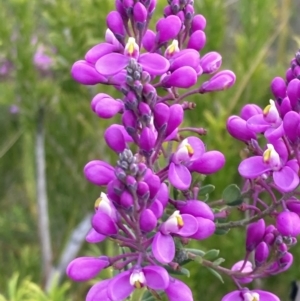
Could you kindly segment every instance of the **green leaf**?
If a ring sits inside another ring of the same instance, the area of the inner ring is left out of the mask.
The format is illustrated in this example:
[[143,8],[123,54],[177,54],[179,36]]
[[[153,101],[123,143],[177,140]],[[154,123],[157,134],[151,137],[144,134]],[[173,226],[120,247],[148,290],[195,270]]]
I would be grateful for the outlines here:
[[214,234],[219,235],[223,235],[227,234],[230,230],[231,229],[219,229],[217,228],[214,233]]
[[203,186],[202,186],[199,191],[199,195],[204,195],[212,193],[215,189],[215,186],[210,184],[207,185]]
[[224,283],[224,281],[222,277],[218,272],[211,268],[207,267],[208,270],[216,277],[223,283]]
[[203,257],[205,254],[205,252],[199,249],[186,248],[186,250],[185,248],[186,252],[189,252],[195,255],[197,255]]
[[222,197],[226,204],[234,206],[232,205],[234,204],[240,204],[242,201],[241,192],[239,187],[235,184],[231,184],[225,188],[223,192]]
[[219,258],[212,263],[217,266],[218,266],[224,262],[225,262],[225,259],[223,258]]
[[220,251],[216,249],[213,249],[209,250],[209,251],[205,253],[204,258],[208,260],[216,259],[215,258],[219,256]]
[[135,289],[131,296],[130,300],[134,301],[138,301],[143,300],[143,297],[146,292],[146,287],[142,287],[144,288],[136,289]]
[[187,276],[189,279],[190,275],[190,271],[187,269],[180,266],[179,267],[177,270],[175,270],[167,266],[165,268],[170,274],[177,275]]

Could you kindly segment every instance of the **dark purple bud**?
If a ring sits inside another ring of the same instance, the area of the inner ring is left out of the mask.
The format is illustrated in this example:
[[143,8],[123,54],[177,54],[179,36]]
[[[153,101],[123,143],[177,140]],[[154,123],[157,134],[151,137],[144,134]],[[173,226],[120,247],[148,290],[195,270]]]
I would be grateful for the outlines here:
[[114,124],[109,127],[106,130],[104,134],[104,137],[107,144],[111,149],[118,153],[123,152],[126,147],[126,142],[123,134],[119,127],[116,127]]
[[137,123],[137,119],[134,113],[130,110],[127,110],[123,113],[122,118],[122,122],[124,126],[124,127],[129,134],[130,135],[136,133]]
[[293,255],[291,253],[287,252],[284,256],[279,259],[279,270],[276,272],[279,273],[283,272],[287,270],[291,267],[291,266],[293,262]]
[[143,37],[142,42],[143,47],[149,52],[152,50],[155,44],[155,40],[156,36],[154,32],[152,30],[148,29]]
[[252,131],[248,129],[246,121],[238,116],[230,116],[227,121],[226,128],[227,126],[227,130],[231,136],[239,140],[246,142],[250,141],[252,139],[256,139],[256,134]]
[[139,2],[137,2],[134,6],[133,13],[134,21],[137,22],[137,26],[139,29],[143,29],[146,21],[147,19],[147,10],[143,4]]
[[169,107],[169,116],[168,125],[166,131],[166,136],[169,136],[174,130],[178,128],[178,127],[181,123],[183,121],[184,113],[182,106],[178,104],[175,104]]
[[192,21],[191,28],[191,33],[192,33],[198,30],[204,30],[206,26],[206,20],[204,16],[202,15],[199,14],[195,15]]
[[276,77],[272,80],[271,85],[271,90],[276,99],[283,99],[286,95],[286,84],[283,78],[279,77]]
[[254,254],[255,262],[256,267],[258,267],[265,263],[269,256],[270,251],[269,250],[268,244],[266,242],[262,241],[257,246],[255,250],[255,256]]
[[155,8],[156,8],[157,0],[150,0],[150,5],[149,3],[148,12],[150,18],[154,12]]
[[107,78],[104,76],[99,74],[96,70],[93,65],[90,64],[83,60],[74,63],[71,70],[71,74],[73,78],[73,79],[82,84],[87,85],[95,85],[99,83],[107,83]]
[[[110,182],[108,186],[108,190],[110,189],[116,194],[119,196],[124,191],[125,187],[124,183],[120,182],[118,179],[114,179],[114,180]],[[109,195],[108,196],[110,199]]]
[[251,117],[258,114],[262,114],[263,112],[261,108],[255,104],[248,104],[244,106],[243,107],[240,112],[240,117],[246,121]]
[[165,7],[164,10],[164,17],[166,17],[173,14],[172,10],[170,5],[169,5]]
[[157,224],[157,219],[153,212],[149,209],[146,209],[141,213],[139,222],[141,230],[145,232],[150,232],[155,229],[155,228]]
[[120,101],[114,99],[108,95],[104,93],[98,93],[93,99],[91,103],[91,107],[94,112],[100,117],[106,119],[108,119],[114,116],[120,112],[123,108],[123,103]]
[[147,171],[147,169],[148,169],[146,164],[142,163],[138,163],[138,176],[140,177],[144,177],[144,176]]
[[129,191],[125,190],[125,192],[124,190],[120,197],[120,205],[127,209],[131,208],[132,207],[134,202],[133,197],[131,193]]
[[148,104],[152,107],[155,105],[157,97],[157,92],[155,88],[150,84],[144,84],[143,89],[143,95],[145,98]]
[[185,18],[187,21],[191,21],[194,15],[195,11],[194,12],[194,7],[191,5],[189,4],[185,6],[185,11],[184,9],[185,14]]
[[169,88],[173,87],[182,88],[189,88],[196,84],[197,80],[197,72],[191,67],[187,66],[176,69],[172,74],[163,78],[162,83],[164,87]]
[[211,74],[217,71],[220,67],[222,63],[222,58],[220,54],[216,52],[209,52],[202,57],[200,61],[200,66],[202,67],[203,71],[203,73],[210,74]]
[[223,70],[214,75],[210,80],[203,83],[199,89],[199,93],[203,94],[208,92],[221,91],[230,88],[235,83],[236,77],[234,73],[232,71],[228,70]]
[[126,178],[127,176],[124,170],[120,167],[116,167],[115,170],[115,174],[117,178],[118,179],[122,182],[126,183],[124,182],[126,182]]
[[115,4],[116,8],[116,9],[119,13],[124,21],[127,22],[128,20],[128,16],[124,7],[123,2],[122,4],[123,0],[116,0]]
[[84,173],[87,180],[94,184],[99,186],[106,185],[112,180],[115,178],[114,172],[114,168],[105,162],[97,160],[93,160],[95,161],[90,161],[84,168]]
[[295,78],[295,77],[291,68],[289,68],[286,73],[286,78],[287,82],[289,82]]
[[299,132],[300,118],[299,113],[297,113],[294,111],[290,111],[285,114],[283,121],[283,125],[284,131],[286,135],[292,143],[296,143],[299,139]]
[[292,236],[294,237],[299,235],[300,233],[300,218],[296,213],[287,211],[285,211],[280,213],[277,217],[276,224],[276,226],[280,234],[284,236]]
[[149,168],[144,177],[144,181],[148,184],[150,193],[150,199],[154,198],[159,190],[161,184],[160,179],[157,175],[153,174],[151,170]]
[[125,107],[129,109],[129,110],[133,110],[133,109],[137,108],[138,104],[138,100],[136,94],[132,92],[129,92],[124,98],[123,100],[125,104]]
[[146,127],[142,129],[139,142],[139,146],[143,152],[143,154],[149,156],[152,152],[155,144],[156,138],[154,132],[150,128]]
[[202,50],[206,43],[206,37],[205,33],[201,30],[196,30],[198,31],[193,32],[189,39],[187,46],[187,48],[194,49],[197,51],[198,51]]
[[300,215],[300,201],[297,199],[293,198],[288,200],[287,199],[286,204],[287,208],[291,211],[299,215]]
[[77,258],[70,262],[67,268],[66,272],[69,278],[70,278],[75,281],[86,281],[91,279],[95,277],[100,272],[105,268],[110,265],[109,262],[108,257],[104,256],[102,256],[98,258],[92,257],[81,257]]
[[115,11],[111,11],[107,16],[106,21],[107,27],[113,32],[117,39],[122,41],[124,38],[126,33],[125,32],[124,23],[123,25],[123,20],[119,12]]
[[263,239],[265,232],[265,223],[264,219],[261,219],[256,222],[252,223],[247,226],[246,239],[246,250],[249,252],[253,251],[256,247]]
[[139,113],[142,118],[142,121],[148,125],[149,125],[150,119],[151,121],[152,114],[151,110],[149,106],[149,105],[144,102],[140,102],[138,106]]
[[137,183],[135,178],[133,176],[129,175],[126,178],[126,185],[128,189],[132,192],[132,191],[136,191],[137,187]]
[[122,3],[123,1],[123,6],[125,10],[128,17],[131,17],[134,5],[134,0],[123,0]]
[[160,130],[162,126],[166,125],[169,119],[170,113],[170,111],[169,106],[163,103],[159,103],[155,105],[153,113],[154,117],[154,124],[158,132]]
[[298,109],[298,105],[300,98],[300,80],[298,79],[294,79],[290,81],[287,87],[286,93],[289,98],[291,105],[293,109]]
[[180,31],[182,26],[182,23],[179,17],[172,15],[165,18],[163,18],[158,21],[156,25],[157,36],[156,39],[157,43],[160,44],[164,43],[168,41],[176,38]]
[[177,14],[179,12],[180,8],[180,4],[179,0],[172,0],[171,3],[171,7],[173,14]]
[[282,256],[285,255],[288,250],[288,248],[286,244],[284,243],[282,243],[277,246],[277,251],[281,257]]
[[117,234],[118,230],[118,228],[112,217],[111,217],[105,213],[101,212],[103,211],[98,210],[92,219],[92,225],[95,230],[99,233],[104,235],[109,236]]
[[286,97],[280,102],[282,103],[278,106],[277,104],[277,107],[282,117],[284,117],[286,113],[290,112],[292,109],[290,101],[288,97]]
[[139,181],[141,182],[138,182],[137,189],[137,195],[144,199],[148,194],[148,198],[150,196],[149,189],[149,188],[148,184],[143,181]]

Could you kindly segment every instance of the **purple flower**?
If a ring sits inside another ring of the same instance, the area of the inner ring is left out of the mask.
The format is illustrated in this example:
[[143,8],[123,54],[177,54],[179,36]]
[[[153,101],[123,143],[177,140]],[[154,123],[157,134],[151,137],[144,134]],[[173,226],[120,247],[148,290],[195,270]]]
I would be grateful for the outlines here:
[[194,301],[192,293],[189,287],[184,283],[177,279],[171,278],[170,279],[169,285],[165,290],[165,292],[169,300],[170,301]]
[[251,157],[246,159],[241,162],[238,168],[239,173],[245,178],[249,179],[253,179],[263,175],[269,172],[272,172],[272,176],[275,183],[281,191],[286,192],[292,191],[299,185],[298,166],[294,164],[296,162],[293,160],[287,160],[287,151],[284,144],[281,140],[278,140],[276,145],[280,154],[277,152],[272,144],[267,144],[267,149],[263,154],[263,156],[257,156]]
[[90,161],[84,168],[84,173],[86,178],[92,183],[99,186],[106,185],[112,180],[115,178],[114,169],[112,166],[105,162],[104,161],[94,160],[95,161]]
[[288,211],[285,211],[278,214],[276,221],[276,227],[281,235],[286,236],[292,236],[294,237],[299,235],[300,233],[300,218],[296,213]]
[[[238,271],[242,273],[249,273],[253,271],[253,267],[251,262],[249,261],[247,261],[244,265],[244,260],[243,260],[234,264],[231,269],[233,271]],[[254,278],[245,276],[246,277],[240,278],[241,277],[235,279],[240,283],[246,284],[252,282]],[[242,266],[244,268],[241,270]]]
[[198,223],[195,217],[191,215],[187,214],[180,214],[179,211],[175,211],[168,219],[168,220],[161,225],[160,231],[155,234],[154,239],[152,245],[152,252],[154,256],[159,262],[163,263],[167,263],[171,262],[174,258],[175,254],[175,244],[173,238],[171,234],[176,234],[183,237],[188,237],[192,235],[197,231],[198,227]]
[[239,291],[234,291],[224,296],[221,301],[280,301],[280,299],[275,295],[269,292],[260,290],[254,290],[250,291],[246,289]]

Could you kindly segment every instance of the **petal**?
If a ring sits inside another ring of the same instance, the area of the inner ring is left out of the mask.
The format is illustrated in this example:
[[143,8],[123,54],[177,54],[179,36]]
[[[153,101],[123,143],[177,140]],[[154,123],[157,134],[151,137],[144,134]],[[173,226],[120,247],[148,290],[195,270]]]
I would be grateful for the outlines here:
[[193,86],[197,81],[197,72],[193,68],[188,66],[184,66],[175,70],[170,76],[166,76],[162,82],[163,86],[167,88],[175,87],[180,88],[189,88]]
[[152,30],[148,29],[144,35],[142,40],[142,44],[146,51],[151,52],[155,43],[155,39],[156,35]]
[[100,58],[105,55],[113,52],[114,51],[118,50],[118,47],[114,45],[107,43],[101,43],[99,44],[98,44],[93,47],[86,53],[85,58],[86,61],[92,64],[95,64],[99,58]]
[[175,233],[183,237],[188,237],[194,234],[198,231],[198,223],[197,219],[193,216],[189,214],[181,214],[182,220],[183,218],[184,225],[180,230]]
[[238,168],[239,174],[245,178],[252,179],[257,177],[270,170],[269,166],[263,162],[263,160],[262,156],[256,156],[245,159],[241,162]]
[[154,236],[154,239],[152,245],[152,252],[154,256],[159,262],[164,264],[167,263],[171,262],[174,258],[175,254],[175,244],[172,236],[170,235],[164,235],[159,232]]
[[98,243],[103,241],[104,239],[105,241],[106,236],[97,232],[92,228],[88,233],[86,236],[86,241],[90,243]]
[[106,129],[104,133],[104,137],[107,144],[112,150],[118,153],[119,153],[123,152],[126,147],[127,147],[125,139],[123,134],[120,128],[119,127],[115,127],[114,124],[113,124]]
[[270,126],[270,124],[264,120],[263,114],[258,114],[251,117],[247,120],[247,128],[252,131],[256,133],[262,133],[266,131]]
[[99,233],[108,236],[117,234],[118,230],[118,229],[115,223],[111,217],[105,213],[101,212],[102,211],[97,211],[97,213],[93,216],[92,221],[92,225],[95,230]]
[[154,290],[163,290],[167,288],[169,284],[169,275],[167,271],[162,267],[158,266],[147,266],[143,268],[143,272],[145,276],[147,286]]
[[189,144],[190,144],[194,151],[194,153],[191,158],[191,162],[196,160],[202,156],[205,152],[205,146],[201,139],[200,139],[196,137],[188,137],[187,140]]
[[189,237],[198,240],[202,240],[207,238],[214,234],[216,227],[214,222],[208,219],[200,217],[197,217],[198,227],[198,231]]
[[175,278],[171,279],[168,287],[165,291],[166,295],[168,296],[168,300],[171,301],[194,301],[192,293],[189,287],[184,283],[177,279],[173,279]]
[[168,176],[170,183],[175,187],[180,190],[184,190],[188,189],[191,183],[192,178],[190,172],[187,167],[183,166],[185,165],[171,163],[169,167]]
[[107,295],[107,287],[110,281],[110,279],[107,279],[100,282],[99,282],[91,287],[86,297],[86,301],[93,301],[97,300],[106,301],[111,301],[111,300]]
[[217,151],[211,151],[204,153],[200,158],[194,161],[192,161],[192,163],[189,167],[189,171],[194,171],[202,174],[206,174],[206,175],[214,173],[221,169],[224,166],[225,162],[225,158],[223,154],[221,152]]
[[113,301],[122,301],[125,299],[133,292],[134,288],[130,283],[130,276],[132,272],[133,271],[126,271],[119,274],[112,279],[109,283],[107,290],[107,294],[109,298]]
[[149,208],[153,213],[156,217],[158,220],[163,214],[164,209],[162,203],[158,200],[156,199],[150,206]]
[[168,60],[162,56],[156,53],[146,53],[139,56],[138,62],[142,65],[143,69],[143,71],[149,72],[151,76],[152,75],[161,75],[168,71],[170,65]]
[[183,204],[178,201],[176,203],[176,207],[180,212],[182,214],[189,214],[194,216],[195,217],[201,217],[207,219],[214,220],[214,214],[211,208],[204,202],[197,200],[190,200],[186,201],[181,201],[186,203]]
[[275,128],[269,128],[265,131],[264,135],[269,142],[272,143],[282,137],[285,133],[284,132],[283,125],[282,123],[279,127]]
[[70,278],[75,281],[84,281],[89,280],[95,277],[102,269],[106,268],[109,264],[108,258],[106,257],[101,258],[87,257],[79,257],[70,262],[67,268],[66,272],[69,278]]
[[179,17],[174,15],[171,15],[166,18],[161,19],[157,22],[156,29],[158,33],[156,38],[158,43],[163,43],[167,42],[167,41],[175,38],[178,34],[182,26],[182,23]]
[[[242,295],[240,291],[235,291],[231,292],[227,294],[223,297],[221,301],[244,301],[244,297],[243,299]],[[261,301],[263,301],[262,299]]]
[[84,173],[87,180],[94,184],[99,186],[106,185],[112,180],[115,178],[114,172],[114,168],[107,163],[103,161],[97,160],[93,160],[88,163],[84,168]]
[[280,301],[280,299],[275,295],[274,294],[267,291],[257,290],[253,290],[250,292],[255,292],[259,294],[260,298],[261,301]]
[[299,177],[289,166],[285,166],[279,171],[274,171],[273,174],[273,178],[275,183],[279,188],[282,192],[288,192],[292,191],[298,187],[299,183]]
[[98,72],[102,75],[108,76],[113,75],[118,73],[122,70],[127,66],[129,61],[129,57],[119,53],[110,53],[100,58],[96,63],[95,67]]

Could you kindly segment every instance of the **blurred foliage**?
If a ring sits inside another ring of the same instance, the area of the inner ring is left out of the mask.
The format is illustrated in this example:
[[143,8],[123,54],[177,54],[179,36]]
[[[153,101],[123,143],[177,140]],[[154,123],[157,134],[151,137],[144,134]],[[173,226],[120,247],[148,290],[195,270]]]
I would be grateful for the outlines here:
[[[89,284],[71,284],[66,278],[63,284],[45,294],[41,288],[40,250],[37,231],[37,215],[35,191],[34,136],[38,109],[43,106],[46,110],[46,135],[47,189],[49,200],[50,222],[55,264],[72,230],[91,209],[100,189],[87,183],[82,174],[82,167],[91,159],[111,160],[114,156],[104,144],[103,131],[109,122],[98,119],[90,110],[89,101],[99,90],[118,96],[110,87],[84,87],[73,81],[70,76],[70,67],[77,60],[81,59],[89,48],[103,40],[106,27],[105,16],[113,6],[112,0],[29,0],[0,0],[0,63],[7,60],[11,68],[6,76],[0,73],[0,133],[1,137],[0,154],[0,241],[0,260],[1,264],[0,285],[0,301],[37,300],[83,300]],[[283,76],[290,60],[299,45],[294,41],[299,41],[299,32],[294,31],[299,25],[299,2],[290,0],[239,0],[196,0],[196,11],[207,18],[207,44],[202,53],[214,50],[223,55],[223,67],[233,70],[237,75],[236,85],[226,92],[190,97],[190,101],[197,103],[197,108],[192,112],[188,112],[185,124],[208,128],[208,135],[203,137],[208,149],[218,149],[225,153],[227,160],[225,168],[215,175],[206,179],[205,183],[213,183],[216,187],[213,197],[220,198],[225,187],[232,183],[240,181],[237,171],[242,144],[233,140],[226,132],[225,125],[229,115],[238,113],[245,103],[257,103],[264,107],[270,98],[269,83],[277,75]],[[234,286],[227,278],[224,285],[206,269],[192,263],[187,266],[191,272],[191,277],[184,280],[191,286],[196,300],[218,300]],[[225,266],[229,267],[243,256],[244,236],[237,228],[222,236],[214,236],[204,242],[193,242],[191,247],[199,247],[205,250],[212,248],[221,248],[221,256],[226,258]],[[294,249],[295,263],[290,271],[262,282],[263,287],[283,297],[287,292],[290,280],[299,277],[300,247]],[[43,46],[53,61],[52,70],[39,71],[33,63],[33,58],[39,46]],[[107,242],[99,247],[85,245],[80,254],[98,254],[115,251]],[[12,105],[19,107],[19,113],[11,113]],[[158,11],[162,11],[165,1],[159,1]]]

